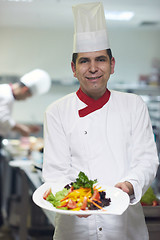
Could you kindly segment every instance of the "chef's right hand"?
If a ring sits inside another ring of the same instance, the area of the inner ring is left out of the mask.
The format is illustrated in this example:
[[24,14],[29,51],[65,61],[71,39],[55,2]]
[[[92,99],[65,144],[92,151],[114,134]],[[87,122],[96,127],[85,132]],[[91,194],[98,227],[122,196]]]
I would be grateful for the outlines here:
[[134,194],[134,191],[133,186],[130,182],[126,181],[124,182],[120,182],[115,185],[115,187],[119,188],[125,192],[128,193],[129,196]]

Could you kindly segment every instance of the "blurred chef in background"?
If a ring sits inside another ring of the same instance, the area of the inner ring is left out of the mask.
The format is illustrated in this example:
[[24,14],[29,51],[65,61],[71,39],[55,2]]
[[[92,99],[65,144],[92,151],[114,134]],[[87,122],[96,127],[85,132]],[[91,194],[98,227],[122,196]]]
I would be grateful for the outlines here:
[[[46,93],[50,88],[51,84],[51,80],[49,75],[48,74],[48,73],[43,70],[39,69],[35,69],[21,77],[19,82],[7,84],[0,84],[0,149],[1,151],[2,143],[2,139],[8,135],[11,131],[15,131],[19,133],[20,135],[24,136],[28,136],[32,133],[36,133],[40,130],[39,126],[22,124],[21,123],[17,123],[12,117],[12,111],[15,100],[19,101],[24,100],[30,97]],[[2,217],[0,212],[0,227],[2,224]],[[0,193],[1,191],[1,185],[0,187]],[[1,208],[1,203],[0,205],[0,210]],[[1,156],[0,154],[0,158],[1,160]]]
[[15,131],[19,133],[23,136],[28,136],[32,133],[39,131],[39,127],[35,126],[31,126],[17,123],[15,121],[12,117],[12,110],[15,100],[20,101],[20,100],[24,100],[35,95],[39,94],[43,94],[47,92],[50,88],[51,84],[51,80],[50,77],[47,72],[44,71],[39,69],[36,69],[26,74],[21,78],[19,82],[15,83],[5,84],[0,84],[0,136],[3,137],[7,135],[10,131]]

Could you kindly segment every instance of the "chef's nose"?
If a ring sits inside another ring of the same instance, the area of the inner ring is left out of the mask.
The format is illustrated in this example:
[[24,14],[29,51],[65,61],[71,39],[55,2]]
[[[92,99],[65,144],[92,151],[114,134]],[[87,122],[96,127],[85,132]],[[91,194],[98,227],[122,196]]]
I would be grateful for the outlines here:
[[89,71],[92,73],[94,73],[98,71],[97,65],[95,61],[91,61],[90,64]]

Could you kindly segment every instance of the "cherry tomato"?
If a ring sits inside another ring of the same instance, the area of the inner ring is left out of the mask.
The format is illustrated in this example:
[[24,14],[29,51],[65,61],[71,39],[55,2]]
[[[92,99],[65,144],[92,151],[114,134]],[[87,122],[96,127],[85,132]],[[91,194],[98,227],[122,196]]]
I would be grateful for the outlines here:
[[76,204],[76,202],[71,199],[70,199],[67,205],[67,206],[69,209],[73,209],[77,207]]
[[147,204],[143,202],[141,202],[142,207],[143,206],[147,206]]
[[74,189],[72,185],[69,191],[70,194]]
[[94,190],[94,191],[93,195],[91,199],[93,199],[99,201],[100,199],[100,195],[98,191],[99,190]]
[[47,190],[46,190],[44,194],[43,195],[43,199],[45,199],[46,200],[48,196],[51,192],[51,188]]
[[158,204],[158,203],[155,199],[152,203],[152,206],[157,206]]
[[87,197],[84,197],[83,202],[81,208],[81,210],[85,210],[87,206],[87,201],[88,201]]

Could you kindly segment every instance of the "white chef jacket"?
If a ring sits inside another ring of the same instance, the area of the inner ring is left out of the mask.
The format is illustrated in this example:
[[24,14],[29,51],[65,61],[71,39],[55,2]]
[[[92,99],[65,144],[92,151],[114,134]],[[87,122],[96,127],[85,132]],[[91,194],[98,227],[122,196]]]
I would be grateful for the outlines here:
[[117,183],[123,181],[127,181],[131,182],[134,188],[134,198],[131,198],[129,208],[121,215],[93,215],[86,218],[79,218],[76,216],[72,216],[57,214],[55,220],[55,229],[54,240],[115,240],[119,239],[128,240],[148,240],[148,232],[146,227],[142,208],[139,202],[141,197],[150,185],[156,174],[159,161],[153,135],[152,128],[146,105],[138,95],[112,91],[109,101],[100,109],[95,111],[84,117],[79,117],[78,110],[87,106],[77,97],[76,93],[70,94],[50,105],[46,112],[44,127],[44,153],[43,176],[46,181],[71,183],[71,181],[75,180],[81,170],[91,179],[97,179],[99,183],[113,186]]
[[9,132],[15,125],[16,124],[14,120],[13,120],[11,116],[14,100],[15,100],[13,95],[12,93],[11,86],[8,84],[0,84],[0,136],[6,136]]

